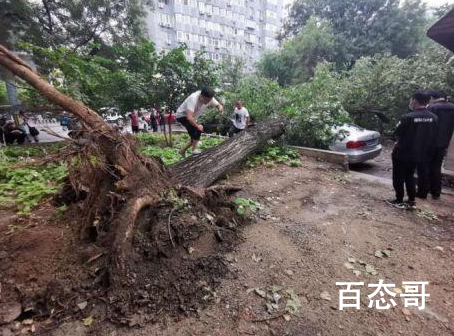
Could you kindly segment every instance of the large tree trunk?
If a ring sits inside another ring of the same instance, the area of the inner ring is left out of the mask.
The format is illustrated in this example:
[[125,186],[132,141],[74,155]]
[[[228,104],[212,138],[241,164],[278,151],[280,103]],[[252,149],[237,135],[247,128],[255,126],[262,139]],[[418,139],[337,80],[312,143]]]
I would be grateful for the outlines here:
[[211,148],[198,155],[192,156],[174,165],[171,170],[176,180],[184,185],[190,185],[202,187],[207,187],[213,184],[217,180],[222,177],[230,170],[246,159],[250,155],[258,151],[266,144],[268,140],[278,137],[284,133],[284,124],[282,120],[274,119],[270,119],[256,124],[241,132],[219,145]]
[[[75,165],[72,161],[70,172],[71,185],[75,190],[83,188],[87,193],[85,200],[86,223],[84,230],[91,233],[95,230],[94,238],[105,252],[106,258],[105,265],[111,290],[116,293],[124,294],[134,302],[134,283],[137,279],[133,268],[140,269],[142,265],[135,263],[132,256],[136,255],[133,246],[133,239],[137,228],[148,224],[147,238],[151,239],[158,224],[152,218],[144,218],[142,214],[154,209],[162,214],[162,204],[166,197],[164,191],[175,191],[177,183],[205,187],[209,186],[234,166],[265,145],[269,139],[279,136],[283,133],[283,124],[277,120],[270,120],[256,125],[216,147],[178,163],[169,170],[162,163],[159,159],[142,157],[137,150],[135,140],[132,136],[120,134],[111,127],[93,110],[61,93],[43,79],[23,61],[0,44],[0,64],[32,86],[53,103],[79,117],[83,125],[83,134],[88,141],[78,143],[80,164]],[[168,235],[173,245],[171,220],[173,208],[165,222],[164,236]],[[158,240],[155,235],[157,251],[161,251]],[[216,225],[209,228],[218,231],[220,227]],[[159,224],[162,229],[162,220]]]

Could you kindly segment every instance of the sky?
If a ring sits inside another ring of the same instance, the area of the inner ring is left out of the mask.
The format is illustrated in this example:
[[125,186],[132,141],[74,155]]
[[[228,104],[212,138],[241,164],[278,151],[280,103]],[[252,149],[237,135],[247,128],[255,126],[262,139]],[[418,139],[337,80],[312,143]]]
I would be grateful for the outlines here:
[[436,6],[441,5],[446,3],[453,4],[454,4],[454,0],[425,0],[426,3],[431,6]]

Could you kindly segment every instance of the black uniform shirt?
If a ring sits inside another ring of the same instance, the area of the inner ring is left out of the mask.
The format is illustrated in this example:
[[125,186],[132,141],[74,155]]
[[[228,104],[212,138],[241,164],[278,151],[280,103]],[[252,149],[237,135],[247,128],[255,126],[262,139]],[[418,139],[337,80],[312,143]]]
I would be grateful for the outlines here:
[[435,142],[435,147],[440,148],[445,148],[449,147],[449,144],[453,134],[454,128],[454,104],[449,102],[442,102],[433,104],[429,107],[429,111],[433,112],[438,118],[437,134]]
[[437,130],[437,123],[438,119],[436,115],[425,109],[413,111],[402,116],[399,124],[395,132],[398,139],[397,143],[393,151],[393,157],[401,161],[418,163],[429,160],[429,156],[434,147],[434,143]]

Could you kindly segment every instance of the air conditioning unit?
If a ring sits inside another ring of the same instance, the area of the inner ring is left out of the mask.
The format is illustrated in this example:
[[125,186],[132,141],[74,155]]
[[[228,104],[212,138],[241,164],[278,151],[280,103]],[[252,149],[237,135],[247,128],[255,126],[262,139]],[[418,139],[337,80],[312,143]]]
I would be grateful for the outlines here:
[[164,9],[164,4],[160,2],[158,3],[158,7],[162,9],[163,7]]
[[203,15],[204,14],[205,14],[204,10],[200,9],[199,12],[199,13]]
[[167,45],[171,45],[171,41],[167,41],[167,43],[166,41]]

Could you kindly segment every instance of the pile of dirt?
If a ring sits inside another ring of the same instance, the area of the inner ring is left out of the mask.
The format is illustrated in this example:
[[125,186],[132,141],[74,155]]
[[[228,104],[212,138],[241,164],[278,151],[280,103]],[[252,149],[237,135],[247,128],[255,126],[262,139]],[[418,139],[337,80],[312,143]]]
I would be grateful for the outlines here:
[[[202,309],[215,298],[215,289],[229,270],[223,256],[241,239],[238,227],[245,223],[244,219],[236,216],[233,203],[227,202],[207,204],[197,197],[187,194],[173,196],[176,201],[163,203],[153,207],[145,208],[139,215],[133,241],[134,250],[128,266],[131,276],[124,284],[123,290],[112,291],[108,271],[105,266],[109,264],[109,252],[102,250],[102,241],[84,242],[80,239],[83,226],[82,205],[74,204],[59,218],[57,209],[47,203],[26,219],[4,215],[0,225],[0,270],[1,274],[0,325],[6,325],[9,330],[20,332],[25,329],[46,333],[60,322],[75,319],[86,319],[87,324],[106,321],[136,326],[167,316],[175,317],[192,314]],[[13,314],[5,314],[15,307]]]

